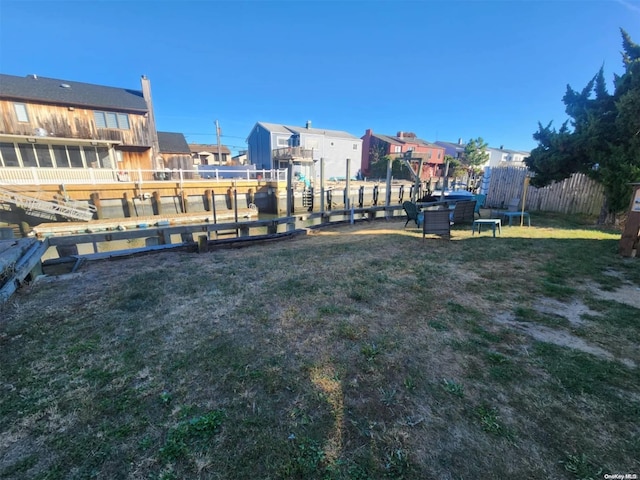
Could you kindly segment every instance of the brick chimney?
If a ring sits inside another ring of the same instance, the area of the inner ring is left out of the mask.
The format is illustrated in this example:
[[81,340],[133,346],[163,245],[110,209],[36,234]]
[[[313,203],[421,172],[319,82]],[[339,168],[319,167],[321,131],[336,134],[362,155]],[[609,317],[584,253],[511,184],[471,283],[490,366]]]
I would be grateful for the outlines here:
[[404,133],[403,131],[399,131],[398,133],[397,131],[397,136],[398,138],[402,138],[404,137]]

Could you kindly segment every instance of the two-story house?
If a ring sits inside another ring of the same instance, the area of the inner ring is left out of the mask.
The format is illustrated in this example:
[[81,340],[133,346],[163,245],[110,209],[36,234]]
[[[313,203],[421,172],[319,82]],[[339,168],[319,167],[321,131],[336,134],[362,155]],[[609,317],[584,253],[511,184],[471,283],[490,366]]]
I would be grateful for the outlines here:
[[[248,161],[259,169],[273,169],[286,168],[291,160],[295,166],[295,171],[299,172],[310,178],[314,175],[313,164],[323,157],[325,177],[329,178],[333,177],[342,178],[346,176],[346,160],[351,158],[353,171],[350,175],[356,175],[356,162],[361,158],[362,146],[362,140],[344,131],[329,130],[312,128],[310,121],[303,127],[262,122],[258,122],[251,131],[247,139],[248,147]],[[314,176],[318,176],[317,169]]]
[[503,167],[508,166],[525,167],[524,160],[529,155],[529,152],[518,151],[514,150],[506,149],[502,146],[498,148],[487,147],[487,151],[490,156],[490,158],[486,165],[490,167]]
[[148,170],[163,170],[165,166],[161,156],[151,100],[150,82],[144,75],[141,79],[142,90],[119,88],[29,75],[22,77],[0,74],[0,167],[19,169],[37,168],[39,174],[63,179],[61,169],[94,169],[97,175],[101,171],[117,171],[137,169]]
[[194,165],[229,165],[231,153],[228,147],[224,145],[210,144],[189,144]]
[[452,157],[454,159],[462,159],[464,156],[466,144],[462,142],[462,139],[460,138],[457,143],[451,142],[441,141],[437,141],[433,143],[444,148],[445,150],[445,155]]
[[400,131],[394,136],[373,133],[372,129],[367,129],[362,139],[363,145],[361,160],[361,171],[366,177],[369,173],[372,161],[379,154],[393,158],[402,157],[408,159],[416,173],[420,160],[424,163],[419,178],[424,180],[443,175],[442,166],[444,162],[445,148],[418,138],[414,133]]
[[[505,149],[502,145],[498,148],[488,147],[484,151],[489,155],[489,159],[480,168],[484,170],[487,167],[495,168],[493,167],[516,166],[520,167],[524,166],[524,160],[529,154],[529,152]],[[455,159],[459,159],[463,160],[466,145],[460,138],[457,143],[441,141],[434,142],[445,148],[445,153]]]

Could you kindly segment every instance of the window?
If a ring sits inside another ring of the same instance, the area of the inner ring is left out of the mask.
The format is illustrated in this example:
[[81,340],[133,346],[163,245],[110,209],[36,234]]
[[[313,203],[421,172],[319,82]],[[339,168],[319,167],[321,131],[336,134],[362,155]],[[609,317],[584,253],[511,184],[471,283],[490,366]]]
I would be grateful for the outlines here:
[[26,105],[21,103],[15,103],[14,106],[18,122],[28,123],[29,121]]
[[101,128],[120,129],[126,130],[130,129],[130,125],[128,117],[128,114],[111,112],[106,112],[94,111],[94,119],[97,128]]
[[69,163],[65,146],[63,145],[52,145],[52,149],[54,156],[55,161],[58,168],[69,168]]
[[106,118],[107,128],[118,129],[117,116],[115,113],[111,112],[107,112],[106,114]]
[[34,147],[36,151],[37,158],[39,167],[46,167],[50,168],[53,167],[53,164],[50,151],[48,145],[36,144]]
[[32,144],[18,144],[19,149],[22,160],[22,167],[37,167],[36,155]]
[[114,168],[113,164],[112,163],[108,148],[102,147],[97,147],[97,152],[99,159],[100,165],[104,168]]
[[0,143],[0,158],[4,167],[19,167],[19,163],[14,143]]
[[71,167],[76,168],[84,168],[84,165],[80,148],[79,146],[68,146],[67,148],[69,156],[70,162]]
[[402,147],[400,146],[394,146],[394,153],[401,153],[402,151]]
[[353,144],[353,150],[357,150],[358,148],[358,144]]
[[99,168],[100,166],[99,160],[97,156],[96,147],[83,147],[86,163],[89,168]]
[[288,145],[288,139],[286,138],[278,137],[277,140],[277,146],[280,147],[287,147]]

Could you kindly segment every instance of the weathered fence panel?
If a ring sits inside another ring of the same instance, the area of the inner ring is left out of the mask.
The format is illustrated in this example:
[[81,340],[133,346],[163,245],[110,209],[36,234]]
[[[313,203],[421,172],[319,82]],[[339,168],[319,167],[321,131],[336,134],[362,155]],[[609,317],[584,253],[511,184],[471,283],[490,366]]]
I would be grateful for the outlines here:
[[[570,178],[542,188],[528,187],[526,194],[526,202],[525,209],[533,211],[537,210],[573,214],[582,214],[595,215],[599,214],[604,198],[604,193],[601,186],[584,174],[574,174]],[[513,167],[492,168],[490,182],[485,205],[492,208],[501,208],[506,206],[512,198],[523,198],[523,191],[525,179],[528,172],[527,168]]]

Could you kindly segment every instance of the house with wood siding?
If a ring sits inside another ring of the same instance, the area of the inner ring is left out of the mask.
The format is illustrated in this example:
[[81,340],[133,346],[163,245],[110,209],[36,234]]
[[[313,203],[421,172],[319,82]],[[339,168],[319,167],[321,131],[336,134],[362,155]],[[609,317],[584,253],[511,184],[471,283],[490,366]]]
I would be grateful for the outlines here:
[[35,168],[41,170],[70,169],[88,169],[117,171],[138,169],[145,170],[163,170],[165,166],[160,152],[151,99],[150,82],[144,75],[141,79],[141,90],[113,87],[30,75],[23,77],[0,74],[0,168]]

